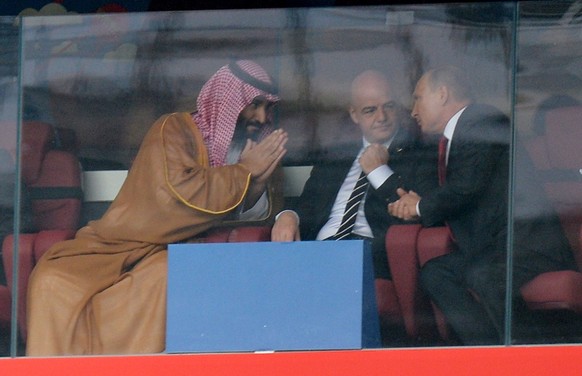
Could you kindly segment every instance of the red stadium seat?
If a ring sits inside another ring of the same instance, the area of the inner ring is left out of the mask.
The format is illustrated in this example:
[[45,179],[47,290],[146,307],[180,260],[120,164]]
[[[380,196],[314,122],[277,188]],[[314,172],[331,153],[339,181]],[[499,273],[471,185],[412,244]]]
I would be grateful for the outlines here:
[[[33,225],[38,232],[29,234],[19,234],[18,239],[18,292],[17,319],[22,338],[26,339],[26,294],[29,276],[38,258],[53,244],[59,241],[72,238],[78,228],[82,201],[81,180],[81,169],[78,159],[72,153],[54,149],[55,142],[53,126],[42,122],[24,122],[22,132],[22,144],[21,177],[30,193]],[[13,286],[13,263],[14,235],[9,235],[3,240],[2,253],[8,287],[0,286],[0,326],[9,325],[11,308],[11,293]]]
[[[545,133],[530,141],[527,146],[529,154],[536,165],[543,179],[543,186],[548,197],[559,217],[563,228],[573,250],[579,270],[582,270],[582,150],[578,142],[582,137],[582,105],[549,110],[546,115],[546,128]],[[521,292],[529,307],[533,309],[542,310],[567,309],[582,315],[582,273],[569,271],[543,273],[522,287]]]

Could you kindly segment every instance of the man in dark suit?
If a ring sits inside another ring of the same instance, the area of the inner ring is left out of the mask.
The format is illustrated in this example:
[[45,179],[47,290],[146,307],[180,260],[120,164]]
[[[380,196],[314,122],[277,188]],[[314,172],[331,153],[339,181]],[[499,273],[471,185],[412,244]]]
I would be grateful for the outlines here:
[[[431,299],[443,312],[453,330],[464,345],[500,344],[504,334],[507,247],[508,239],[508,205],[510,130],[509,119],[495,108],[473,102],[468,80],[463,71],[453,66],[430,70],[422,76],[415,89],[412,114],[426,135],[441,135],[442,146],[439,151],[439,158],[442,154],[442,169],[439,173],[439,187],[424,195],[399,189],[400,200],[389,205],[389,213],[401,219],[420,219],[424,226],[433,226],[441,222],[446,223],[458,248],[455,252],[429,260],[421,270],[421,284]],[[555,238],[539,239],[540,222],[533,227],[531,222],[522,220],[516,216],[513,249],[513,264],[512,297],[519,297],[519,287],[542,272],[569,268],[572,260],[556,222],[546,221],[542,226],[555,229]]]
[[[393,97],[391,88],[386,76],[377,71],[368,70],[359,74],[352,82],[349,112],[351,119],[361,132],[362,137],[354,141],[353,145],[338,147],[323,152],[315,164],[301,194],[292,210],[284,211],[278,215],[272,231],[272,241],[315,240],[335,240],[351,193],[362,170],[369,184],[356,216],[356,221],[352,230],[342,235],[344,239],[371,239],[375,278],[391,279],[384,244],[386,230],[390,224],[401,221],[387,214],[386,203],[398,199],[396,188],[403,187],[402,181],[410,182],[411,186],[404,188],[425,192],[437,183],[436,170],[420,140],[418,128],[410,122],[406,122],[407,117]],[[426,175],[425,186],[415,187],[418,174]]]

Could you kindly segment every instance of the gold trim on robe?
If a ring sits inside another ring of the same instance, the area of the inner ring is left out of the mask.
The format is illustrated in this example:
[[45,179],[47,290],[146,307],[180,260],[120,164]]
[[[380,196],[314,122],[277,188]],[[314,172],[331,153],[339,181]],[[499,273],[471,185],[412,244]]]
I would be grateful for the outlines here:
[[130,354],[162,352],[164,348],[166,306],[167,244],[187,241],[213,227],[221,224],[228,214],[242,202],[250,185],[250,172],[240,164],[210,168],[207,151],[201,134],[189,113],[173,113],[159,118],[146,135],[126,179],[117,196],[101,219],[90,222],[77,232],[75,239],[58,243],[48,250],[37,264],[29,282],[27,310],[28,314],[27,356],[99,354]]

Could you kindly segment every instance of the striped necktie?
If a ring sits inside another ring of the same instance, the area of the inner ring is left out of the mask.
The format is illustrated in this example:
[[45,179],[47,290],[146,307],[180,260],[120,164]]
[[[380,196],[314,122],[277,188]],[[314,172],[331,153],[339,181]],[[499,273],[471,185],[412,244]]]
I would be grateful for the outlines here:
[[351,194],[347,202],[342,221],[336,234],[329,238],[331,240],[340,240],[350,235],[354,227],[358,210],[361,202],[366,192],[368,185],[368,181],[364,172],[362,172],[359,177]]

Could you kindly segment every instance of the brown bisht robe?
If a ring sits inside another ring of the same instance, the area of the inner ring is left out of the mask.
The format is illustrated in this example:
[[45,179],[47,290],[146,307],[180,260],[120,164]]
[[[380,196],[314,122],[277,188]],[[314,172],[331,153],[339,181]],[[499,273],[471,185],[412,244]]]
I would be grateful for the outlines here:
[[185,241],[220,223],[226,215],[243,201],[250,182],[250,172],[241,164],[209,168],[208,154],[200,132],[189,113],[176,113],[163,116],[154,124],[145,137],[137,156],[118,195],[102,218],[79,230],[75,239],[56,244],[42,257],[31,276],[28,295],[28,325],[27,356],[98,354],[154,353],[164,351],[166,304],[167,244]]

